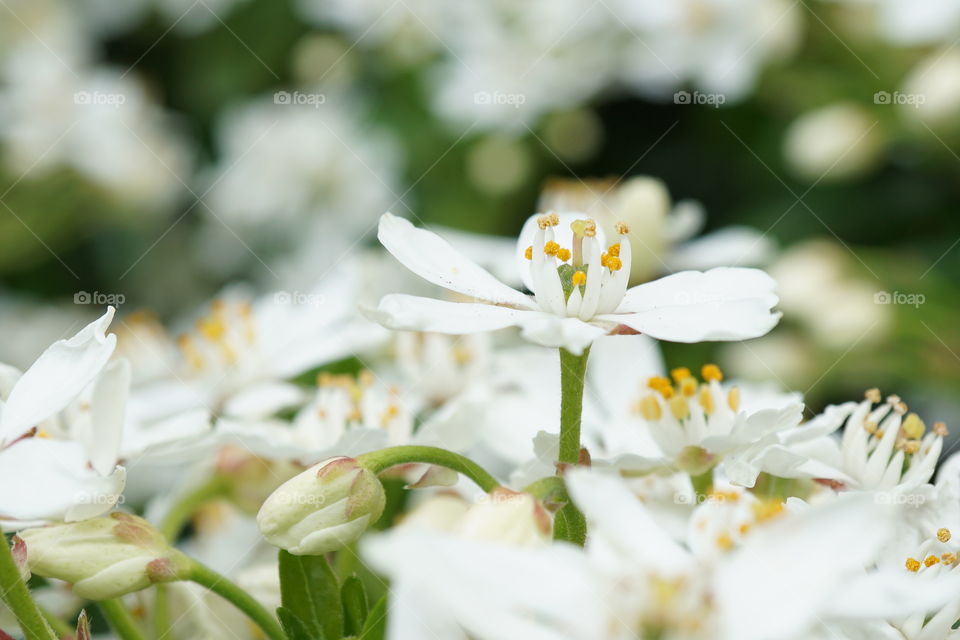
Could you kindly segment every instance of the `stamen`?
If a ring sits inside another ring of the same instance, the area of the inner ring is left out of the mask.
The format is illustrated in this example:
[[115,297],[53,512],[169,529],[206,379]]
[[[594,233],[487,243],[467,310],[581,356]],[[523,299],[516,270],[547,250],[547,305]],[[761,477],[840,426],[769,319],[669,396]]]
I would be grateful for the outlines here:
[[939,541],[945,543],[951,539],[952,535],[949,529],[945,528],[938,529],[936,534]]
[[544,246],[544,250],[543,250],[546,255],[555,256],[559,253],[560,247],[558,243],[554,241],[547,241]]
[[701,387],[699,395],[699,402],[705,413],[708,415],[712,414],[715,408],[713,396],[709,388],[705,385]]
[[679,367],[671,370],[670,374],[673,379],[676,383],[680,383],[683,379],[691,377],[691,373],[688,367]]
[[612,256],[608,256],[605,265],[609,270],[614,272],[619,271],[622,267],[622,262],[619,257]]
[[880,403],[882,398],[880,390],[877,388],[871,388],[865,392],[865,398],[874,404]]
[[741,395],[739,387],[732,387],[728,393],[728,405],[734,412],[738,411],[741,401]]
[[674,391],[669,379],[658,376],[654,376],[649,379],[647,385],[651,389],[657,391],[666,398],[672,397]]
[[680,384],[680,392],[686,397],[692,397],[697,393],[698,385],[696,379],[692,377],[685,378]]
[[912,557],[908,557],[905,562],[905,566],[908,571],[913,572],[918,572],[921,565],[919,561]]
[[723,380],[723,373],[717,365],[713,364],[707,364],[702,367],[701,375],[704,380],[711,381],[715,380],[719,382]]
[[729,535],[725,533],[718,535],[716,543],[719,548],[724,551],[728,551],[732,549],[734,545],[733,541]]
[[619,257],[620,253],[620,244],[616,243],[608,247],[607,254],[614,257]]
[[757,522],[765,522],[781,515],[784,511],[784,504],[778,500],[763,500],[753,504],[752,507]]
[[623,222],[617,222],[615,225],[615,230],[618,234],[623,235],[627,235],[629,232],[629,228],[627,224]]
[[683,420],[689,416],[689,405],[687,400],[680,396],[676,396],[671,398],[669,402],[671,413],[676,420]]
[[869,433],[873,435],[877,433],[878,427],[877,423],[873,421],[868,420],[864,420],[863,425],[864,429]]
[[546,229],[546,228],[559,225],[559,219],[558,215],[554,213],[550,213],[539,217],[537,220],[538,225],[540,229]]
[[639,411],[642,417],[649,421],[656,421],[661,419],[662,415],[662,410],[655,396],[651,394],[644,397],[639,404]]
[[563,262],[570,260],[571,256],[571,250],[564,248],[560,248],[557,253],[557,257]]
[[946,552],[941,555],[941,559],[942,563],[946,566],[951,566],[957,563],[957,557],[955,553],[950,552]]
[[930,555],[924,560],[924,564],[927,568],[934,565],[940,563],[940,558],[934,555]]
[[949,436],[949,432],[944,422],[935,422],[932,428],[933,431],[937,436],[944,437]]
[[571,278],[571,281],[574,286],[580,286],[585,284],[587,280],[586,274],[582,271],[578,270],[573,275]]
[[532,245],[526,248],[524,255],[527,260],[532,260],[533,256],[533,249]]

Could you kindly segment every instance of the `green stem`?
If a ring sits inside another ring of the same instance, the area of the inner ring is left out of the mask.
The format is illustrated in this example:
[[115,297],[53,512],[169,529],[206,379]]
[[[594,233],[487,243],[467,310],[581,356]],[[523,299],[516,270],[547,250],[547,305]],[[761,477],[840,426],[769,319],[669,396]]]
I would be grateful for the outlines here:
[[41,605],[38,604],[38,608],[46,621],[57,637],[63,638],[73,636],[75,631],[69,624]]
[[713,469],[711,468],[700,474],[690,476],[694,491],[694,505],[699,504],[705,500],[712,490],[713,486]]
[[111,599],[100,601],[97,604],[107,621],[118,637],[122,640],[145,640],[145,637],[133,617],[119,599]]
[[154,586],[155,592],[155,597],[153,609],[153,623],[154,637],[158,640],[168,639],[173,640],[173,636],[171,632],[170,603],[170,594],[167,584],[159,583]]
[[559,453],[559,463],[577,464],[580,456],[581,442],[580,438],[584,385],[589,349],[585,349],[582,355],[577,356],[562,348],[560,348],[561,405]]
[[194,560],[191,567],[187,573],[186,578],[205,587],[230,602],[257,624],[267,637],[271,640],[288,640],[276,618],[269,612],[256,600],[245,591],[218,573]]
[[228,479],[218,474],[213,476],[206,482],[185,495],[176,503],[166,515],[158,528],[169,542],[174,542],[182,529],[199,507],[214,499],[225,495],[229,487]]
[[391,467],[402,464],[421,463],[438,465],[454,470],[466,476],[475,482],[484,491],[489,492],[500,486],[499,482],[488,472],[471,460],[461,455],[441,448],[425,446],[408,445],[391,447],[363,454],[357,457],[358,461],[373,472],[378,474]]
[[32,598],[28,589],[20,574],[9,545],[4,537],[0,534],[3,539],[0,545],[0,596],[10,609],[16,618],[27,640],[56,640],[56,636],[47,623],[37,605]]

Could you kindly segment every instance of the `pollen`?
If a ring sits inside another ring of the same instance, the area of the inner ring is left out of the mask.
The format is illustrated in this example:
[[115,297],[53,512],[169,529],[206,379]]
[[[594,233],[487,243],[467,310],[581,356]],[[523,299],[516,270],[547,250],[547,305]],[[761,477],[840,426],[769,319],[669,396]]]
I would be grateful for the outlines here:
[[679,367],[671,370],[670,374],[674,381],[679,384],[683,380],[691,377],[691,373],[688,367]]
[[733,387],[729,390],[727,398],[729,408],[735,412],[739,411],[741,400],[741,393],[739,387]]
[[533,256],[533,249],[532,245],[526,248],[524,255],[527,260],[532,260]]
[[945,543],[951,539],[952,535],[949,529],[945,528],[941,528],[937,530],[936,535],[939,541]]
[[382,423],[386,426],[390,421],[398,416],[400,412],[399,408],[395,405],[391,403],[386,409],[383,414],[382,419]]
[[669,379],[661,376],[650,377],[647,383],[648,388],[657,391],[666,398],[673,397],[674,391]]
[[698,385],[696,379],[691,376],[682,380],[679,385],[680,392],[686,397],[692,397],[697,393]]
[[689,416],[689,405],[686,399],[680,396],[672,397],[669,402],[671,413],[676,420],[683,420]]
[[712,414],[715,408],[713,396],[708,387],[704,386],[700,388],[699,398],[699,402],[705,413],[708,415]]
[[608,256],[606,262],[606,267],[611,271],[619,271],[622,267],[622,262],[620,258],[613,256]]
[[957,564],[957,554],[950,552],[946,552],[941,555],[941,562],[946,566],[951,566]]
[[907,437],[913,439],[918,439],[922,437],[926,429],[924,422],[919,417],[916,413],[910,413],[905,418],[902,425],[902,430]]
[[548,241],[544,246],[543,250],[546,255],[555,256],[559,253],[560,247],[558,243],[554,241]]
[[571,257],[571,250],[564,248],[560,248],[557,253],[557,257],[564,262],[568,261]]
[[732,538],[728,534],[724,533],[717,536],[716,543],[719,548],[724,551],[728,551],[732,549],[734,545]]
[[739,532],[742,536],[747,534],[750,530],[751,526],[749,523],[742,523],[739,527]]
[[943,422],[937,422],[933,424],[932,430],[937,436],[944,437],[948,436],[949,432],[945,423]]
[[924,566],[929,567],[940,563],[940,558],[934,555],[929,555],[923,562]]
[[575,286],[580,286],[585,284],[587,280],[586,274],[582,271],[577,270],[572,276],[571,279],[571,283]]
[[723,381],[723,373],[717,365],[713,364],[705,364],[701,370],[701,375],[704,380],[709,381]]
[[622,235],[626,235],[630,232],[628,225],[623,222],[617,222],[615,225],[615,230],[618,234]]
[[52,435],[45,429],[41,429],[36,433],[36,437],[44,439],[51,439]]
[[778,500],[763,500],[753,504],[752,507],[757,522],[765,522],[781,515],[784,511],[784,504]]
[[921,564],[919,561],[912,557],[906,559],[905,564],[906,569],[911,572],[915,572],[919,571]]
[[559,218],[556,213],[551,213],[539,217],[537,220],[537,223],[540,229],[544,229],[555,226],[559,225]]
[[226,328],[223,322],[215,318],[210,317],[199,320],[197,324],[197,329],[203,337],[212,342],[221,340],[225,334]]
[[877,388],[871,388],[865,392],[865,398],[874,404],[880,403],[882,398],[880,390]]
[[620,249],[621,247],[619,242],[608,247],[607,252],[608,256],[619,257],[620,253]]
[[662,411],[660,405],[655,396],[651,394],[646,396],[640,401],[638,406],[639,412],[644,419],[650,421],[658,421],[662,416]]

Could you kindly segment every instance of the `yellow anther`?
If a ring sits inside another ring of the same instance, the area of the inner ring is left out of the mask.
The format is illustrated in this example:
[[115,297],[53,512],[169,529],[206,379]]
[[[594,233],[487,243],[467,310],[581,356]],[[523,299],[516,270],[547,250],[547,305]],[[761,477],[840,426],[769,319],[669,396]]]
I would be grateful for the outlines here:
[[689,405],[687,399],[678,395],[669,399],[669,405],[671,413],[675,419],[682,420],[688,417],[689,413]]
[[647,381],[647,387],[654,390],[664,393],[664,390],[670,390],[666,393],[672,394],[672,384],[668,378],[660,376],[652,376]]
[[539,217],[537,220],[538,225],[541,229],[545,229],[549,227],[556,226],[559,224],[559,218],[556,213],[551,213]]
[[918,439],[922,437],[926,429],[924,422],[919,417],[916,413],[911,413],[907,415],[902,424],[903,433],[910,439]]
[[662,416],[662,410],[656,396],[651,394],[644,397],[639,403],[639,411],[642,417],[649,421],[658,421]]
[[908,557],[905,562],[905,566],[907,570],[911,572],[915,572],[919,571],[921,564],[919,561],[912,557]]
[[772,499],[770,500],[762,500],[751,505],[753,510],[756,521],[762,523],[770,520],[781,515],[784,511],[784,504],[778,500]]
[[945,543],[951,539],[952,535],[949,529],[945,528],[941,528],[937,530],[936,535],[939,541]]
[[585,284],[587,280],[586,274],[582,271],[577,270],[572,276],[571,279],[571,283],[575,286],[580,286]]
[[607,250],[607,255],[615,257],[619,257],[620,253],[620,249],[621,247],[619,243],[617,243],[610,246]]
[[225,324],[219,319],[212,317],[200,319],[197,323],[197,330],[206,339],[213,342],[221,340],[225,334],[226,330]]
[[613,256],[608,256],[606,262],[605,266],[611,271],[619,271],[622,267],[622,262],[620,258]]
[[950,552],[946,552],[941,555],[941,560],[943,564],[947,566],[951,566],[957,563],[957,554]]
[[532,245],[526,248],[524,255],[527,260],[532,260],[533,254],[533,249]]
[[557,253],[557,257],[564,262],[570,260],[571,256],[571,251],[565,248],[561,248]]
[[937,436],[944,437],[948,436],[949,432],[945,423],[943,422],[937,422],[933,424],[932,430]]
[[715,408],[713,395],[708,387],[705,385],[700,388],[699,398],[699,402],[705,413],[708,415],[712,414]]
[[734,545],[733,541],[729,534],[724,533],[717,536],[716,543],[719,548],[724,551],[728,551],[732,549]]
[[560,249],[560,247],[558,243],[554,241],[548,241],[544,246],[543,252],[547,255],[556,256]]
[[44,439],[51,439],[52,435],[45,429],[41,429],[36,432],[36,437]]
[[670,374],[674,381],[679,384],[683,380],[691,377],[691,373],[688,367],[679,367],[671,370]]
[[689,398],[694,396],[697,392],[698,386],[696,379],[691,376],[682,380],[679,385],[679,388],[682,395]]
[[600,265],[603,267],[607,267],[608,263],[609,257],[607,253],[602,253],[600,259]]
[[729,391],[727,397],[728,405],[734,412],[738,411],[741,403],[741,393],[739,387],[732,387]]
[[866,431],[871,434],[876,434],[877,432],[878,426],[876,422],[868,420],[863,421],[863,426]]
[[871,388],[865,392],[865,398],[872,403],[876,404],[880,403],[882,398],[880,390],[877,388]]
[[911,455],[916,453],[920,450],[921,442],[917,440],[906,440],[899,446],[906,454]]
[[391,404],[386,409],[382,417],[382,423],[386,426],[389,421],[397,417],[400,412],[399,408],[395,405]]
[[705,364],[701,370],[701,375],[704,380],[709,381],[723,381],[723,373],[717,365],[713,364]]
[[934,555],[930,555],[925,559],[923,564],[927,567],[933,566],[934,565],[940,563],[940,558]]
[[739,527],[739,532],[741,535],[745,535],[750,531],[751,525],[748,523],[742,523]]
[[615,230],[618,234],[623,235],[627,235],[629,232],[629,228],[627,224],[622,222],[617,222],[615,225]]
[[587,219],[583,227],[583,235],[587,237],[595,237],[597,232],[597,226],[595,221],[591,219]]

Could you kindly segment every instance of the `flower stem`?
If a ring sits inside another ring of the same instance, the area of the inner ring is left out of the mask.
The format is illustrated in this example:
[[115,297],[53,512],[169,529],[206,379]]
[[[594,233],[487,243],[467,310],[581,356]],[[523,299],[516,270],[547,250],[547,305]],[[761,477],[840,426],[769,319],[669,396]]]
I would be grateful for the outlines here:
[[270,640],[288,640],[276,618],[248,593],[221,575],[193,559],[192,564],[185,577],[194,582],[205,587],[230,602],[255,622]]
[[386,448],[363,454],[357,457],[358,461],[373,472],[378,474],[391,467],[402,464],[415,463],[422,463],[438,465],[454,470],[466,476],[475,482],[483,491],[490,492],[501,484],[487,471],[471,460],[459,454],[437,447],[406,445]]
[[27,640],[56,640],[56,636],[47,623],[37,605],[31,597],[30,593],[22,577],[15,561],[9,545],[1,533],[2,543],[0,547],[0,595],[15,616]]
[[584,385],[589,348],[585,349],[582,355],[577,356],[562,348],[560,348],[561,401],[559,456],[559,463],[575,464],[579,461],[581,444],[580,438]]
[[118,637],[122,640],[146,640],[144,635],[131,615],[124,605],[117,599],[99,601],[97,604],[107,621]]
[[225,495],[228,488],[228,481],[224,476],[217,474],[190,492],[181,497],[179,501],[174,504],[161,523],[159,529],[169,542],[174,542],[182,529],[199,507],[213,499]]

